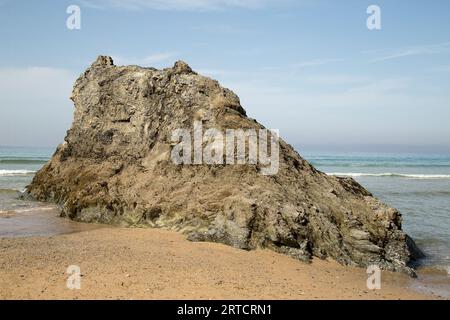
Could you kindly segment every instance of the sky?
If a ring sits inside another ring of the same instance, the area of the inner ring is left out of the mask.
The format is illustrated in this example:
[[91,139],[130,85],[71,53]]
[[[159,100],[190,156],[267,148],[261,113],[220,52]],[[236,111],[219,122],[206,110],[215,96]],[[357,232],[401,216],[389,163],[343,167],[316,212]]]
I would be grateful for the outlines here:
[[[280,134],[288,143],[301,148],[312,148],[352,150],[421,150],[435,152],[450,151],[450,1],[398,0],[383,1],[379,0],[242,0],[102,0],[40,1],[0,0],[0,146],[56,146],[61,143],[72,122],[73,104],[69,99],[74,81],[99,55],[111,55],[117,65],[135,64],[160,68],[172,66],[176,60],[184,60],[197,72],[214,78],[237,94],[248,115],[269,128],[280,130]],[[70,15],[66,11],[70,5],[78,5],[81,11],[81,29],[67,29],[66,21]],[[369,30],[366,22],[369,17],[367,9],[371,4],[380,7],[381,30]]]

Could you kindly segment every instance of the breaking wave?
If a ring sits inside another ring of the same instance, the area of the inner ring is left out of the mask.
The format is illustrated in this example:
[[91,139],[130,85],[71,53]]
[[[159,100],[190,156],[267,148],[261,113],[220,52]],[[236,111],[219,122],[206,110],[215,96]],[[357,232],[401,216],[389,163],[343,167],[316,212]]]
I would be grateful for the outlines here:
[[0,170],[0,176],[6,177],[13,176],[25,176],[32,175],[37,172],[36,171],[30,170]]
[[328,173],[326,174],[334,176],[357,177],[396,177],[400,178],[421,179],[450,179],[450,175],[440,174],[412,174],[390,173]]

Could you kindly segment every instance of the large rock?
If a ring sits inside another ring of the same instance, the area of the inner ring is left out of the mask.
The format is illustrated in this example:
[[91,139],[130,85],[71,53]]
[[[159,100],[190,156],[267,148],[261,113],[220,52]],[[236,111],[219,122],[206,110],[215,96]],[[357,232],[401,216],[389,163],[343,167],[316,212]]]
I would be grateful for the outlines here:
[[408,264],[420,253],[412,240],[401,230],[401,216],[398,211],[383,204],[352,179],[327,176],[310,165],[289,145],[280,139],[278,174],[264,175],[260,164],[223,165],[176,165],[170,157],[174,144],[170,137],[177,128],[192,128],[194,121],[201,121],[204,128],[231,129],[262,129],[262,125],[247,117],[237,96],[214,80],[197,74],[185,62],[176,62],[173,68],[160,70],[135,66],[115,66],[111,58],[100,56],[76,81],[71,98],[75,104],[73,125],[51,159],[36,175],[27,190],[30,195],[39,200],[56,202],[61,205],[62,215],[77,220],[171,228],[183,232],[192,240],[221,242],[241,249],[269,248],[308,261],[312,256],[332,258],[343,264],[363,266],[376,264],[385,269],[415,274]]

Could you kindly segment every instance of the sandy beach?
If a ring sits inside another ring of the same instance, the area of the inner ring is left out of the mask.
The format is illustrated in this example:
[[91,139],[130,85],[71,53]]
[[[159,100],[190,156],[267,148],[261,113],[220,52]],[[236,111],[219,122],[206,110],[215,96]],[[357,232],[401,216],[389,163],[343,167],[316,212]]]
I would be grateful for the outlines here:
[[[367,276],[364,269],[342,266],[335,262],[315,259],[311,265],[268,250],[246,251],[215,243],[196,243],[188,241],[178,232],[156,229],[133,229],[108,226],[86,231],[42,237],[0,238],[0,299],[7,299],[437,299],[435,295],[428,295],[409,288],[414,280],[405,275],[383,271],[380,290],[368,290],[366,286]],[[66,282],[69,276],[66,272],[69,265],[78,265],[81,270],[81,289],[67,289]]]

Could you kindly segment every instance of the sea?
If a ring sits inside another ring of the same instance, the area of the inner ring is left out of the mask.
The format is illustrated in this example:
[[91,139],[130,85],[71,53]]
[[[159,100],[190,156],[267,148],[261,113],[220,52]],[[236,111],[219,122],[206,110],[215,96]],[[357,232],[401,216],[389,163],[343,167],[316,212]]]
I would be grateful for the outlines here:
[[[368,153],[346,152],[304,152],[300,151],[301,155],[319,170],[331,175],[352,177],[379,199],[401,211],[403,218],[403,228],[416,242],[427,256],[420,263],[423,270],[437,270],[442,277],[438,288],[432,288],[448,298],[450,291],[450,154]],[[31,181],[35,173],[49,160],[55,148],[0,147],[0,237],[12,237],[50,235],[76,231],[81,226],[69,222],[65,219],[58,218],[58,209],[55,205],[19,199],[20,194]]]

